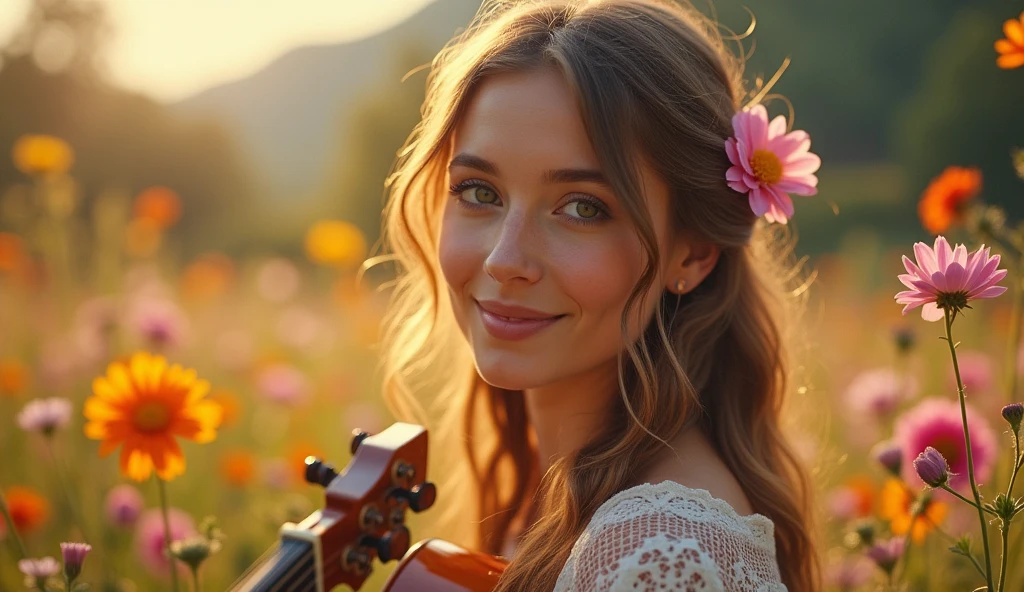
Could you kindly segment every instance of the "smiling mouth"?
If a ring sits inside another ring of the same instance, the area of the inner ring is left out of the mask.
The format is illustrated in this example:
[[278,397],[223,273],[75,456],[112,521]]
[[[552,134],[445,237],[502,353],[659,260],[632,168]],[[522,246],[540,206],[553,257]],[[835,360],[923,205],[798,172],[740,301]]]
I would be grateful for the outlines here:
[[477,303],[477,309],[480,315],[481,323],[489,335],[496,339],[504,341],[517,341],[526,339],[548,328],[567,315],[559,315],[543,318],[519,318],[500,315],[487,310]]

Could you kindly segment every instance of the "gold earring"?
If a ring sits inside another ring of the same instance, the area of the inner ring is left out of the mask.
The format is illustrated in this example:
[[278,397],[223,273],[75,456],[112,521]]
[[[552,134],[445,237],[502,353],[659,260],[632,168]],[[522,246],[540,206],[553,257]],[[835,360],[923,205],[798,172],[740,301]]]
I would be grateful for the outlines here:
[[677,281],[675,286],[677,291],[678,292],[682,293],[685,288],[687,283],[685,279],[681,279]]

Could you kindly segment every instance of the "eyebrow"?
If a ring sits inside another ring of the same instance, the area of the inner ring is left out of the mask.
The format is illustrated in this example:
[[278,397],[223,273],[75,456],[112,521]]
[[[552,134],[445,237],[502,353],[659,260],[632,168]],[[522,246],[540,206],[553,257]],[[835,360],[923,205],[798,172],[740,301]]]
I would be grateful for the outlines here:
[[[590,182],[601,185],[610,190],[612,189],[611,184],[601,171],[590,169],[573,169],[559,169],[546,171],[543,175],[543,180],[548,183],[559,183]],[[467,153],[461,153],[453,157],[449,165],[449,169],[455,166],[462,166],[475,169],[494,176],[501,176],[497,165],[483,158]]]

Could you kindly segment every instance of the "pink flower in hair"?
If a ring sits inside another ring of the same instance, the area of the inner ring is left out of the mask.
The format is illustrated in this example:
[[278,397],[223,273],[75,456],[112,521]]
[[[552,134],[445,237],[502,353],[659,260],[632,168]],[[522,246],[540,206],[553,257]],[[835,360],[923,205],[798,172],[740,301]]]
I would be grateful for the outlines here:
[[822,162],[816,154],[809,152],[810,137],[805,131],[797,130],[786,133],[787,124],[784,116],[778,115],[769,123],[766,107],[759,104],[734,115],[732,120],[735,136],[727,139],[725,143],[726,152],[732,165],[726,172],[727,184],[737,192],[747,194],[752,211],[758,216],[764,215],[769,222],[786,223],[795,211],[789,193],[807,196],[816,195],[818,178],[814,175]]

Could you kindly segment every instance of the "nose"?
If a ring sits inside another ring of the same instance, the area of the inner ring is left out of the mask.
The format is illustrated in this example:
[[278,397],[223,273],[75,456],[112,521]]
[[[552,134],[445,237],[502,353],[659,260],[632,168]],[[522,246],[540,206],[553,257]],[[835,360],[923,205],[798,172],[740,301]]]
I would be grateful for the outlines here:
[[536,255],[542,248],[540,234],[530,222],[525,212],[509,212],[504,218],[499,228],[495,244],[486,258],[483,265],[487,274],[499,283],[504,284],[517,280],[533,284],[542,277],[542,267]]

